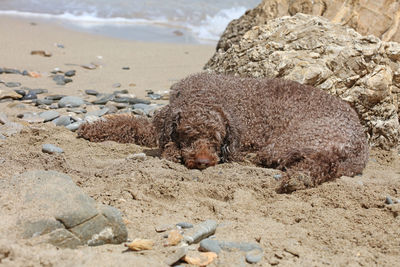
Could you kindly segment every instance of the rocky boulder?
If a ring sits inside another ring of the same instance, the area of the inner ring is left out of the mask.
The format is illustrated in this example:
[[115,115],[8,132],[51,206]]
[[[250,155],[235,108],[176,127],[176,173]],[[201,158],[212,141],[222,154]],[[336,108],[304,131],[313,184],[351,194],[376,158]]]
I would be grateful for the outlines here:
[[399,26],[400,16],[400,2],[396,0],[377,0],[373,1],[363,0],[358,1],[338,0],[264,0],[255,8],[248,11],[240,18],[232,21],[227,27],[222,36],[217,46],[217,50],[220,49],[226,50],[233,44],[237,44],[243,35],[253,27],[265,24],[269,20],[279,17],[301,13],[325,17],[333,22],[348,26],[354,29],[363,35],[373,34],[385,41],[400,41],[400,30]]
[[335,24],[323,18],[298,13],[294,16],[288,16],[272,20],[264,25],[254,27],[245,33],[238,43],[230,47],[227,51],[219,50],[208,62],[204,69],[220,73],[258,77],[279,77],[318,87],[349,102],[356,110],[365,128],[372,146],[390,149],[396,146],[399,140],[399,111],[398,107],[400,94],[400,44],[393,42],[384,42],[373,36],[363,36],[350,28]]
[[[99,205],[76,185],[69,176],[55,171],[30,171],[9,179],[1,180],[2,195],[0,197],[0,212],[4,221],[0,225],[3,231],[9,228],[8,233],[14,233],[23,238],[29,238],[39,243],[49,243],[61,248],[75,248],[81,245],[88,245],[95,246],[109,243],[118,244],[127,241],[127,231],[119,211],[111,206]],[[17,199],[11,202],[10,199]]]

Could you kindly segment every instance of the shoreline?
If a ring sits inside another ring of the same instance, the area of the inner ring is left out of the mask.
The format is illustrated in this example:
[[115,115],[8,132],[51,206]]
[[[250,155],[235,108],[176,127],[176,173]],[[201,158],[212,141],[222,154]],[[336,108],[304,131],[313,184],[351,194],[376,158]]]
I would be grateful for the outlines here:
[[[139,97],[145,97],[146,90],[161,91],[168,90],[173,83],[192,73],[200,72],[205,64],[215,51],[215,47],[210,45],[174,43],[161,43],[126,40],[72,30],[59,25],[55,22],[46,21],[32,18],[18,18],[6,16],[0,16],[0,23],[8,27],[0,27],[0,35],[5,37],[0,46],[2,53],[2,62],[0,68],[12,68],[37,72],[41,74],[41,78],[33,78],[24,76],[0,75],[0,79],[6,82],[12,82],[18,80],[24,86],[34,88],[46,88],[51,89],[52,93],[76,94],[88,89],[93,89],[106,93],[114,91],[113,84],[120,83],[122,89],[127,89]],[[76,70],[77,74],[72,83],[57,87],[52,79],[48,77],[56,67],[63,71]],[[34,50],[44,50],[52,54],[51,58],[29,54]],[[91,63],[99,64],[95,70],[87,70],[79,66]],[[128,66],[130,70],[122,70]],[[0,86],[2,90],[5,86]]]

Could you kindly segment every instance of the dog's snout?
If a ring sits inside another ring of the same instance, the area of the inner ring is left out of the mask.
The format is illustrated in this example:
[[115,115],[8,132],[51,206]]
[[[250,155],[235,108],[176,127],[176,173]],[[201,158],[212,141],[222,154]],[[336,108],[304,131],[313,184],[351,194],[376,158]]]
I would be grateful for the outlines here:
[[209,158],[203,157],[199,157],[195,159],[196,164],[199,169],[203,169],[209,167],[211,164],[211,160]]

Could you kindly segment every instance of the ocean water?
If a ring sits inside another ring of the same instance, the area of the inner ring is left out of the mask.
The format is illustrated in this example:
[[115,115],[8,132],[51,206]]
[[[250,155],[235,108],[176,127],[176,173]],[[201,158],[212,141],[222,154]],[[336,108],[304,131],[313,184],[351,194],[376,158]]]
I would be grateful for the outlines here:
[[0,0],[0,16],[19,16],[51,20],[73,29],[128,39],[148,41],[169,42],[204,43],[215,43],[230,21],[239,17],[248,9],[253,8],[261,2],[261,0]]

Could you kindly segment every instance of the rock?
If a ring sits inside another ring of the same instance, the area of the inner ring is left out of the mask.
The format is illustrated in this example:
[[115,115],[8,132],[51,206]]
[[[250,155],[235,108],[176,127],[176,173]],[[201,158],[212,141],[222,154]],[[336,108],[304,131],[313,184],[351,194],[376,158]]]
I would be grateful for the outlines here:
[[57,101],[67,96],[65,95],[48,95],[50,96],[46,96],[45,99],[48,100]]
[[67,126],[71,124],[71,120],[70,116],[66,115],[63,115],[59,117],[54,120],[53,119],[53,123],[57,126]]
[[180,243],[183,238],[183,237],[179,231],[177,230],[171,230],[168,235],[167,242],[167,246],[174,246]]
[[93,104],[102,105],[104,105],[109,101],[113,100],[114,96],[115,95],[110,94],[106,94],[104,95],[98,95],[98,98],[94,101],[92,101]]
[[225,51],[234,45],[237,45],[245,33],[250,30],[255,26],[260,26],[265,24],[270,20],[285,16],[292,16],[298,13],[308,14],[318,16],[322,16],[335,23],[351,27],[361,34],[366,35],[372,34],[385,41],[393,41],[400,42],[400,31],[397,25],[400,14],[397,12],[400,7],[400,3],[395,0],[360,1],[353,1],[337,0],[333,1],[311,0],[285,0],[275,1],[263,0],[256,8],[249,10],[239,18],[230,22],[221,37],[217,45],[217,51],[220,49]]
[[214,252],[217,254],[219,254],[221,251],[221,246],[220,248],[219,243],[217,240],[209,239],[211,238],[206,238],[201,241],[200,244],[199,250],[206,252]]
[[44,121],[44,119],[37,114],[35,113],[27,112],[29,113],[24,113],[22,119],[23,120],[27,122],[32,124],[35,123],[43,123]]
[[142,161],[146,160],[147,157],[145,153],[134,153],[136,154],[132,154],[127,157],[127,159],[130,159]]
[[129,103],[132,104],[144,104],[149,105],[151,102],[148,100],[141,99],[137,98],[133,98],[129,100]]
[[11,87],[17,87],[21,86],[21,83],[17,82],[8,82],[4,84],[6,85],[4,86]]
[[84,122],[88,123],[92,123],[96,121],[103,119],[97,116],[91,115],[88,116],[85,116]]
[[160,100],[162,96],[158,94],[148,94],[149,97],[153,100]]
[[64,73],[64,75],[68,77],[70,77],[75,76],[76,72],[75,70],[71,70]]
[[0,113],[0,124],[5,124],[9,122],[7,115],[4,113]]
[[186,229],[193,228],[193,224],[185,222],[179,222],[181,223],[177,223],[176,226],[181,227],[179,228]]
[[133,251],[150,250],[153,248],[154,242],[154,241],[146,239],[135,239],[134,241],[127,245],[124,246],[128,247],[128,248]]
[[122,67],[123,70],[130,70],[130,67]]
[[202,252],[190,251],[185,255],[184,260],[189,264],[199,266],[206,266],[211,263],[217,258],[217,254],[213,252]]
[[139,109],[143,111],[146,115],[148,115],[156,110],[159,107],[156,105],[151,105],[139,103],[138,104],[134,104],[133,107],[135,109]]
[[117,90],[113,92],[113,95],[123,94],[127,94],[130,92],[126,89],[122,89],[124,90]]
[[366,129],[371,146],[389,149],[396,147],[399,141],[399,111],[397,102],[400,96],[400,63],[395,59],[400,57],[400,44],[383,42],[372,36],[362,36],[353,30],[337,24],[332,23],[323,18],[300,14],[290,17],[284,17],[268,21],[265,25],[254,27],[243,35],[238,44],[232,46],[225,51],[220,50],[210,59],[205,68],[209,71],[245,76],[262,77],[276,77],[293,80],[317,87],[350,103],[359,115],[361,122]]
[[97,96],[99,94],[96,90],[92,90],[88,89],[90,90],[85,90],[85,93],[89,95],[92,95]]
[[66,126],[67,129],[74,132],[74,131],[78,130],[80,126],[83,122],[77,121],[79,122],[75,122],[70,124]]
[[169,224],[162,224],[164,225],[160,225],[155,227],[155,231],[159,233],[167,231],[172,229],[173,227],[173,225]]
[[22,201],[12,203],[15,210],[19,210],[18,219],[20,223],[21,235],[26,238],[34,237],[46,242],[60,247],[75,248],[79,245],[98,245],[107,243],[118,244],[126,241],[127,237],[127,233],[126,228],[122,221],[121,214],[115,209],[111,207],[102,205],[97,205],[95,201],[84,193],[79,187],[75,185],[70,177],[64,174],[53,171],[30,171],[14,177],[10,179],[0,181],[0,188],[18,188],[16,198]]
[[188,251],[188,247],[181,247],[173,254],[168,257],[165,261],[165,262],[168,266],[172,266],[180,260],[186,255]]
[[213,220],[207,220],[197,225],[188,232],[187,233],[186,232],[184,237],[186,242],[189,244],[197,243],[201,241],[202,239],[206,238],[215,233],[217,226],[217,222]]
[[31,55],[38,55],[46,57],[50,57],[53,55],[49,52],[44,50],[33,50],[32,52],[31,50]]
[[91,63],[92,64],[84,64],[80,66],[84,68],[86,69],[93,70],[97,68],[97,66],[96,65]]
[[53,76],[53,80],[57,82],[55,83],[58,85],[65,85],[67,83],[72,82],[72,79],[68,78],[64,78],[66,77],[63,75],[58,74]]
[[28,91],[28,93],[23,96],[21,100],[30,100],[37,99],[37,94],[33,91]]
[[44,105],[48,106],[52,104],[53,104],[53,100],[47,99],[36,99],[35,103],[37,106]]
[[38,115],[45,120],[43,121],[45,122],[51,121],[59,117],[60,115],[60,113],[56,111],[44,111],[46,112],[42,112]]
[[4,68],[3,67],[3,72],[6,74],[21,74],[21,71],[16,69]]
[[101,108],[101,109],[89,112],[88,112],[86,116],[95,116],[100,117],[108,113],[109,109],[110,108],[105,107],[103,108]]
[[385,204],[392,205],[393,203],[393,201],[391,197],[390,196],[386,196],[385,203]]
[[67,110],[68,112],[72,112],[78,114],[82,114],[87,113],[87,110],[83,108],[68,108]]
[[247,262],[251,264],[254,264],[260,262],[263,256],[263,252],[259,250],[255,250],[248,252],[245,257]]
[[65,96],[60,99],[58,103],[58,107],[61,108],[67,107],[70,108],[74,107],[78,107],[84,104],[85,103],[83,99],[79,97],[73,96]]
[[2,134],[4,136],[9,137],[16,134],[20,133],[23,129],[23,125],[19,124],[20,123],[11,122],[7,122],[3,125],[0,125],[0,134]]
[[121,87],[121,83],[116,83],[112,85],[112,88],[117,88]]
[[18,100],[22,98],[23,96],[15,92],[7,92],[1,93],[0,91],[0,100],[3,99],[9,99]]
[[51,154],[62,153],[64,152],[63,149],[60,148],[51,144],[43,144],[42,147],[42,152]]
[[34,93],[38,95],[39,94],[48,93],[48,90],[47,89],[43,89],[39,88],[37,89],[33,89],[29,90],[29,91]]
[[16,89],[13,91],[22,96],[25,96],[26,92],[25,90],[20,89]]

